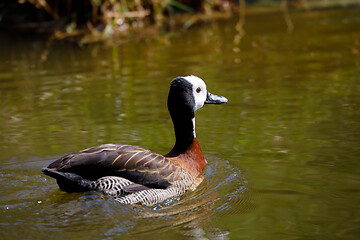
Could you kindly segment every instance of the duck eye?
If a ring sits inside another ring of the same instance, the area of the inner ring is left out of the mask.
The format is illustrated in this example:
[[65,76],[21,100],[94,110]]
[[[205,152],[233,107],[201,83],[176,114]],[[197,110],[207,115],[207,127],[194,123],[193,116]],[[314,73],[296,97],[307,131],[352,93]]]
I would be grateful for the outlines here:
[[199,86],[196,90],[197,93],[200,93],[201,92],[201,88]]

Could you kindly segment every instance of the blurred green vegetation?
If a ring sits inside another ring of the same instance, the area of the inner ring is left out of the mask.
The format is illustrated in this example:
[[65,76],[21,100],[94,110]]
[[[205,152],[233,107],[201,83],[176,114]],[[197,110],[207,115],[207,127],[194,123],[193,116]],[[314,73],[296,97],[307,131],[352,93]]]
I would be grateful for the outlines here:
[[[100,41],[113,37],[123,36],[127,37],[131,34],[141,36],[159,32],[159,30],[171,30],[179,27],[188,28],[198,22],[202,22],[220,18],[227,18],[232,16],[249,14],[253,12],[274,11],[288,11],[288,8],[305,9],[354,4],[358,4],[357,0],[270,0],[152,0],[58,0],[5,0],[0,2],[0,23],[2,27],[19,30],[49,34],[52,39],[74,39],[83,43]],[[245,6],[250,6],[250,10],[246,7],[245,12]]]
[[221,13],[229,16],[235,8],[237,1],[209,0],[198,0],[194,1],[188,0],[82,0],[77,1],[69,0],[65,1],[51,0],[8,0],[0,3],[0,22],[4,26],[16,27],[22,29],[34,29],[41,32],[54,34],[54,38],[59,39],[88,34],[101,38],[113,35],[126,35],[132,30],[137,30],[152,26],[157,28],[168,29],[174,28],[179,22],[186,23],[186,27],[199,20],[199,13],[203,16],[210,16],[214,17],[214,13]]

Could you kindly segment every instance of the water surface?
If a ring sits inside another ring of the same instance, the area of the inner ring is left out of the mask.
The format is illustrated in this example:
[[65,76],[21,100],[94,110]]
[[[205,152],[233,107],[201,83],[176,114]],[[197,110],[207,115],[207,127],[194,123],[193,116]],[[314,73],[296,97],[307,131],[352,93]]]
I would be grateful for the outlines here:
[[[294,28],[290,32],[282,13],[260,14],[245,18],[244,33],[236,30],[237,19],[192,26],[187,32],[178,32],[116,46],[95,45],[82,47],[67,43],[48,44],[43,40],[33,37],[3,33],[0,39],[0,174],[0,227],[1,239],[84,239],[341,239],[358,239],[360,235],[359,223],[360,149],[360,8],[297,12],[290,15]],[[60,191],[54,180],[41,174],[41,168],[66,153],[105,143],[124,143],[138,145],[162,153],[169,151],[174,141],[172,126],[166,106],[169,83],[173,77],[191,74],[203,77],[212,93],[227,96],[229,104],[218,106],[206,106],[197,112],[196,119],[197,136],[209,165],[204,173],[205,180],[195,191],[152,207],[120,205],[111,198],[95,192],[69,194]]]

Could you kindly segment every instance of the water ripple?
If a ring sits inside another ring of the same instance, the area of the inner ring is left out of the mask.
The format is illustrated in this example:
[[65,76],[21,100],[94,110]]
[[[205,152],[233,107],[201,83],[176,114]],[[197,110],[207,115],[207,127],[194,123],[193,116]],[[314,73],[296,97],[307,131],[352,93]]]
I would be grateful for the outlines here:
[[20,164],[12,164],[0,170],[0,180],[3,195],[0,199],[0,208],[3,215],[1,222],[6,225],[17,224],[24,225],[21,235],[16,231],[8,231],[7,237],[21,236],[31,239],[29,232],[33,233],[40,229],[45,234],[53,233],[60,229],[66,236],[70,236],[75,231],[82,232],[86,231],[90,238],[100,238],[104,239],[115,236],[128,236],[131,240],[133,235],[144,235],[158,233],[175,229],[182,234],[196,238],[203,233],[212,234],[212,239],[223,239],[228,233],[215,228],[206,231],[202,228],[205,223],[210,223],[218,217],[248,212],[251,208],[251,194],[244,172],[230,165],[228,161],[212,157],[209,164],[203,174],[204,180],[194,191],[190,191],[181,197],[169,199],[162,203],[150,207],[139,205],[132,206],[120,204],[112,198],[95,191],[80,193],[66,193],[59,190],[55,181],[41,174],[40,168],[33,166],[46,165],[44,161],[30,164],[28,169],[20,168]]
[[203,222],[214,216],[219,217],[234,214],[247,212],[252,208],[251,199],[251,191],[249,191],[246,175],[240,170],[230,165],[229,162],[221,159],[212,159],[210,164],[207,167],[204,173],[204,181],[193,191],[187,193],[180,198],[171,199],[163,203],[157,205],[150,208],[142,207],[137,208],[136,218],[141,219],[151,219],[152,223],[148,228],[144,228],[139,231],[135,231],[136,234],[146,233],[161,229],[182,225],[190,224],[196,221]]

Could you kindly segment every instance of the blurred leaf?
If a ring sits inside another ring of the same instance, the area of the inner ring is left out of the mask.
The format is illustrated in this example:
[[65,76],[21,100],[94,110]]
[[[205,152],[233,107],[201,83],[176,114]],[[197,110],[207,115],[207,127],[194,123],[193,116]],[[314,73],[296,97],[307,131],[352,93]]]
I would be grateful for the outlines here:
[[170,0],[169,3],[169,5],[171,5],[179,9],[183,10],[187,12],[193,13],[194,11],[194,9],[185,4],[182,3],[174,0]]
[[69,23],[66,27],[66,31],[67,33],[71,33],[74,32],[75,28],[76,30],[76,23],[74,22]]
[[114,30],[113,29],[113,24],[114,20],[111,20],[106,26],[103,33],[105,35],[110,35],[112,34]]
[[92,3],[99,7],[101,4],[101,0],[92,0]]

